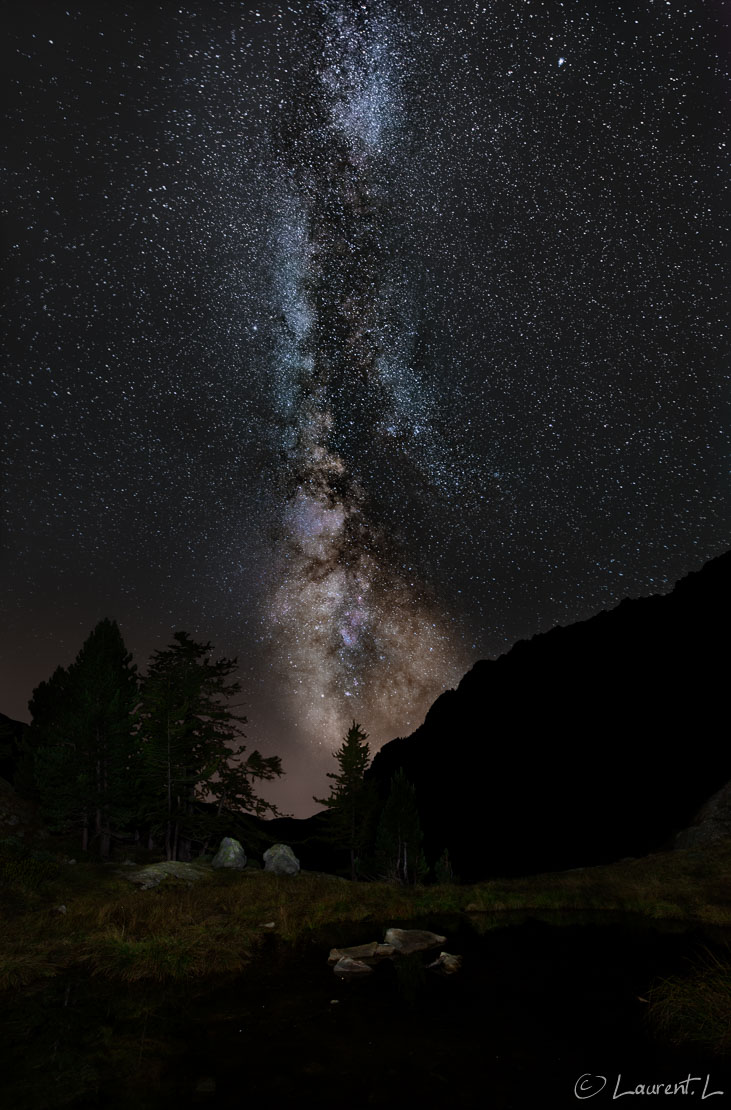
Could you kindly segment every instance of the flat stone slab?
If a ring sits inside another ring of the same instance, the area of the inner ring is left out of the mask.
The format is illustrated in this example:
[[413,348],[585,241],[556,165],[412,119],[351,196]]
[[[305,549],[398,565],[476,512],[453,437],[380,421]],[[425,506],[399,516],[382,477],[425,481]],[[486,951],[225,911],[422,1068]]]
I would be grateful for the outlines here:
[[186,881],[191,884],[202,877],[210,870],[210,866],[179,861],[164,861],[156,863],[145,865],[134,870],[128,869],[116,872],[143,889],[151,889],[157,886],[168,877]]
[[392,945],[384,944],[375,941],[366,944],[344,948],[333,948],[330,952],[328,959],[329,965],[335,965],[341,960],[346,958],[367,962],[377,962],[381,959],[393,957],[396,950]]
[[363,961],[348,957],[344,957],[335,964],[333,969],[336,976],[342,979],[350,979],[363,977],[372,973],[373,968]]
[[[355,946],[331,948],[328,958],[328,963],[338,978],[348,980],[366,976],[384,959],[398,959],[441,946],[447,937],[425,930],[409,930],[390,928],[385,933],[385,944],[374,941]],[[462,965],[462,957],[441,951],[438,957],[425,967],[442,975],[451,975],[459,971]]]
[[407,955],[421,951],[425,951],[445,943],[447,937],[424,930],[406,930],[395,928],[389,928],[385,935],[385,943],[396,949],[398,954]]

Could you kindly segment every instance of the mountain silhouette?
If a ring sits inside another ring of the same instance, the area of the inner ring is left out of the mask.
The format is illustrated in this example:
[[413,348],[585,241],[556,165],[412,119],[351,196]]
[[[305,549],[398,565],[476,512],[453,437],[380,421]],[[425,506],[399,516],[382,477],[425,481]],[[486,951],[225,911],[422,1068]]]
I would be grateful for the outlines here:
[[731,747],[728,741],[728,645],[731,551],[684,578],[667,595],[625,600],[617,608],[568,627],[560,627],[517,643],[498,660],[477,662],[455,689],[443,693],[431,707],[423,724],[410,736],[390,741],[377,753],[367,774],[376,781],[381,796],[386,797],[392,775],[400,766],[415,787],[428,856],[433,859],[448,847],[456,872],[463,880],[576,867],[644,854],[666,845],[708,798],[731,778]]

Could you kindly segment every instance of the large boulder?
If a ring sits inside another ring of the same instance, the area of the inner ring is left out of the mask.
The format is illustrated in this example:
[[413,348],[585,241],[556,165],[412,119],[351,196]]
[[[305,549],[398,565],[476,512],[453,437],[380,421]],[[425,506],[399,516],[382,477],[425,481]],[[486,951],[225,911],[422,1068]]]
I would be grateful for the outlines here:
[[247,858],[244,850],[239,841],[225,836],[222,840],[218,850],[211,863],[212,868],[226,868],[238,870],[242,870],[246,868],[247,864]]
[[705,848],[727,840],[731,840],[731,781],[713,795],[701,808],[690,825],[677,835],[674,842],[674,848],[689,849]]
[[265,871],[277,874],[293,875],[299,872],[300,864],[289,845],[283,844],[275,844],[265,851],[263,855]]

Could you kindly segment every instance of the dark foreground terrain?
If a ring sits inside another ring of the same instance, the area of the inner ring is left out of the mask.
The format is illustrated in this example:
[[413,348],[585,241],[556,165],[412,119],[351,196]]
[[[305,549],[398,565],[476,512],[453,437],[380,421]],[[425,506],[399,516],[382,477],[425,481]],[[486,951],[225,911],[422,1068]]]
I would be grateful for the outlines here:
[[[184,1104],[198,1087],[197,1104],[233,1108],[241,1106],[243,1089],[257,1103],[283,1107],[300,1104],[328,1107],[527,1107],[576,1105],[575,1088],[581,1076],[594,1090],[606,1083],[592,1105],[606,1105],[637,1084],[675,1084],[691,1075],[699,1080],[688,1085],[700,1103],[703,1091],[720,1091],[713,1105],[731,1105],[731,1063],[706,1052],[657,1043],[648,1024],[648,987],[657,976],[682,971],[685,961],[707,938],[695,933],[682,935],[629,923],[553,924],[531,919],[481,936],[466,925],[436,921],[448,936],[449,949],[465,956],[460,974],[440,979],[417,966],[405,970],[386,963],[367,981],[336,985],[323,961],[324,947],[313,946],[252,981],[246,989],[234,984],[216,999],[218,1014],[190,1012],[186,1034],[189,1045],[184,1064],[174,1064],[164,1079],[170,1105]],[[359,939],[374,931],[360,928]]]
[[[63,864],[47,852],[25,857],[5,846],[1,908],[4,945],[0,955],[0,1105],[14,1110],[164,1108],[323,1107],[569,1107],[596,1087],[590,1105],[632,1106],[638,1085],[675,1091],[641,1098],[694,1099],[689,1105],[731,1106],[731,902],[727,880],[731,847],[722,843],[711,851],[680,851],[579,871],[475,884],[404,888],[307,873],[283,877],[255,869],[226,873],[190,863],[152,889],[134,887],[118,864]],[[447,937],[442,949],[463,957],[462,970],[444,978],[424,967],[435,952],[383,963],[361,981],[339,981],[326,961],[330,948],[379,940],[390,926],[431,929]]]

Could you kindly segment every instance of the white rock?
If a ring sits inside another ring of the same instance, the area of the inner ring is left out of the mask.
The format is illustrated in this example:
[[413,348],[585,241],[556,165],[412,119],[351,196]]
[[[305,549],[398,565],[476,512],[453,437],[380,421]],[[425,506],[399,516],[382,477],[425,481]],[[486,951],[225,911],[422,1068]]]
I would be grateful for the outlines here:
[[285,844],[275,844],[263,853],[264,870],[277,874],[293,875],[299,872],[300,864],[291,847]]
[[224,837],[221,842],[218,851],[211,862],[211,866],[216,869],[223,868],[242,870],[246,868],[247,862],[247,858],[244,850],[240,842],[232,838]]

